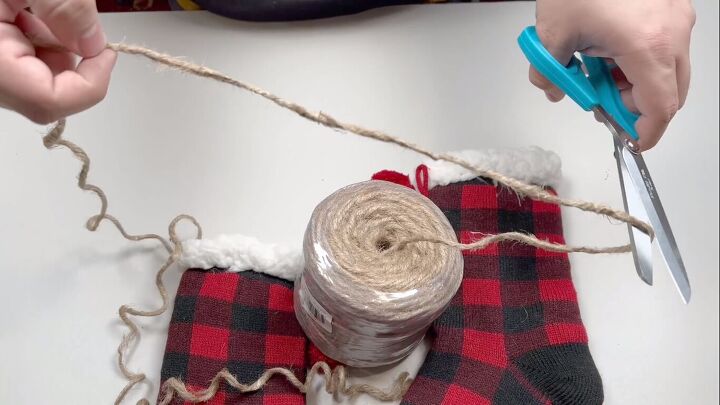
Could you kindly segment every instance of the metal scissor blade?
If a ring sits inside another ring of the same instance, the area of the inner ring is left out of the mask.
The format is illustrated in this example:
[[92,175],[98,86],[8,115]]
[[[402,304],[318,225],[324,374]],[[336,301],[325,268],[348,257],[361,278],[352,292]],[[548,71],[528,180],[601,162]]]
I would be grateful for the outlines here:
[[[650,236],[644,232],[628,224],[627,227],[632,248],[632,252],[636,270],[638,275],[646,284],[653,285],[652,248],[652,240]],[[642,202],[633,185],[626,165],[621,156],[623,146],[617,138],[613,136],[615,147],[615,156],[618,168],[619,177],[625,210],[631,215],[644,221],[649,222],[647,214],[643,206]]]
[[656,238],[665,262],[669,269],[675,284],[685,303],[689,302],[691,294],[691,289],[687,275],[678,247],[656,190],[641,154],[631,152],[628,148],[623,148],[621,156],[628,169],[628,173],[633,185],[646,209],[650,222],[654,229]]
[[653,182],[641,154],[632,150],[636,148],[634,141],[610,115],[602,107],[598,107],[593,110],[612,133],[622,147],[619,154],[627,169],[630,181],[641,200],[653,228],[664,260],[671,274],[673,280],[685,303],[689,303],[691,295],[691,289],[685,268],[676,242]]

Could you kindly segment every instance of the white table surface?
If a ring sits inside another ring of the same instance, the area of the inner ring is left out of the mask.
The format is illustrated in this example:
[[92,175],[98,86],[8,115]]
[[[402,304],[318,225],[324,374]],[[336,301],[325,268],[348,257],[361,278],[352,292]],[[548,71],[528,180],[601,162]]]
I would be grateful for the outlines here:
[[[385,130],[438,150],[538,145],[557,152],[563,159],[564,178],[560,195],[622,205],[608,132],[569,101],[553,106],[526,81],[526,64],[514,41],[521,28],[533,23],[533,3],[498,4],[406,7],[373,11],[359,16],[293,24],[246,24],[202,13],[153,13],[102,16],[110,39],[139,43],[205,64],[342,119]],[[270,242],[298,245],[310,212],[320,199],[343,185],[366,179],[379,168],[410,170],[420,158],[398,148],[324,129],[242,92],[156,68],[144,60],[121,55],[107,99],[97,107],[70,120],[66,136],[84,146],[94,161],[90,178],[109,192],[111,213],[122,219],[130,232],[165,232],[168,221],[180,212],[196,214],[207,234],[242,233]],[[138,246],[124,240],[106,224],[96,234],[84,230],[84,221],[98,209],[95,197],[74,187],[78,164],[66,151],[45,151],[40,140],[43,130],[12,113],[0,110],[0,255],[3,273],[0,284],[0,404],[108,404],[125,383],[115,365],[115,350],[124,329],[115,314],[123,302],[154,308],[159,302],[151,280],[163,257],[152,242]],[[692,53],[694,82],[689,99],[661,144],[645,155],[685,259],[693,290],[693,301],[685,307],[655,251],[656,285],[650,289],[637,278],[631,256],[571,256],[573,274],[592,352],[603,379],[608,404],[709,404],[718,402],[718,8],[716,0],[700,0]],[[134,399],[157,392],[159,373],[170,315],[142,321],[143,337],[129,364],[153,377],[130,395]],[[627,241],[626,228],[589,214],[564,209],[566,239],[573,244],[609,245]],[[177,288],[180,271],[167,275],[170,292]]]

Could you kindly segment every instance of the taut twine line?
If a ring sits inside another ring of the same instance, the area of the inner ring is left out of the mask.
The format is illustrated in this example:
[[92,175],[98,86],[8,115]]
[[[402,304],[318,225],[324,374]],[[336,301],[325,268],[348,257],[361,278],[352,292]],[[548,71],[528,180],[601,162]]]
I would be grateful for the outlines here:
[[[142,56],[162,65],[187,73],[221,82],[250,92],[266,99],[309,120],[330,128],[397,145],[435,160],[442,160],[456,164],[480,176],[491,179],[512,189],[516,192],[536,200],[575,208],[607,216],[631,225],[652,236],[654,232],[650,225],[628,214],[622,210],[617,210],[605,205],[579,200],[571,200],[558,197],[538,186],[532,185],[494,171],[481,168],[462,159],[448,154],[439,154],[402,139],[377,130],[368,129],[358,125],[342,122],[323,112],[314,112],[296,103],[282,98],[266,90],[238,80],[218,71],[143,47],[119,43],[111,43],[106,46],[117,52]],[[617,247],[612,250],[599,253],[616,253]]]

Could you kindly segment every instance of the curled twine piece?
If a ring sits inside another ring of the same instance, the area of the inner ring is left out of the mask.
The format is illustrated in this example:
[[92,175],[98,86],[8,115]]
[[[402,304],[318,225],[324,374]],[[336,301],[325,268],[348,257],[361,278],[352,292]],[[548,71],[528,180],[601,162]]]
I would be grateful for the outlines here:
[[333,371],[327,363],[321,361],[314,363],[303,384],[292,371],[285,368],[274,368],[266,370],[253,384],[248,385],[240,382],[226,369],[221,370],[212,380],[208,388],[195,392],[189,391],[183,383],[178,378],[170,378],[162,385],[166,394],[158,405],[169,405],[176,395],[183,400],[195,403],[209,401],[219,390],[221,381],[243,393],[252,392],[261,389],[270,378],[277,374],[283,375],[286,379],[302,393],[307,393],[313,377],[321,372],[326,378],[325,390],[329,393],[338,393],[351,397],[355,397],[361,394],[367,394],[381,401],[391,401],[401,399],[409,388],[413,380],[409,378],[409,374],[405,371],[397,377],[389,390],[384,391],[370,385],[362,384],[347,386],[347,370],[342,366],[338,366]]
[[[101,203],[100,213],[89,218],[86,224],[86,228],[91,231],[96,231],[103,220],[108,220],[115,226],[124,238],[133,241],[141,241],[151,239],[158,240],[169,254],[167,259],[156,274],[155,283],[162,300],[162,304],[160,308],[153,310],[139,310],[128,305],[120,306],[119,315],[125,325],[129,328],[130,332],[124,335],[117,350],[118,366],[128,382],[114,401],[116,405],[122,401],[130,389],[146,378],[145,374],[132,372],[126,367],[126,356],[130,345],[140,334],[138,327],[129,317],[136,316],[151,317],[161,315],[167,310],[169,301],[167,291],[162,279],[164,274],[177,260],[180,256],[182,251],[181,241],[177,238],[176,229],[177,223],[183,220],[188,220],[196,226],[198,239],[202,238],[202,231],[200,225],[194,217],[187,215],[178,215],[171,222],[169,226],[169,233],[170,241],[157,234],[149,234],[133,235],[127,233],[119,220],[107,213],[108,203],[106,195],[100,187],[87,183],[87,178],[90,166],[90,159],[83,149],[73,143],[62,138],[66,123],[65,120],[60,120],[43,139],[44,146],[49,149],[59,146],[63,146],[70,150],[82,164],[81,170],[78,176],[78,187],[85,191],[90,191],[97,195]],[[150,403],[145,399],[138,401],[138,405],[146,405]]]
[[[579,200],[562,199],[539,186],[531,185],[491,170],[487,170],[448,154],[438,154],[380,131],[370,130],[357,125],[342,122],[322,112],[311,112],[304,107],[259,88],[230,77],[220,72],[142,47],[118,43],[111,43],[106,46],[117,52],[146,57],[155,62],[187,73],[225,83],[248,91],[264,98],[309,120],[330,128],[397,145],[433,159],[454,163],[480,176],[491,179],[512,189],[517,193],[539,201],[571,207],[609,217],[629,224],[653,236],[654,232],[650,225],[624,212],[605,205]],[[86,182],[91,161],[82,148],[62,138],[66,123],[64,119],[58,122],[42,140],[47,149],[59,146],[67,147],[83,164],[78,177],[78,188],[95,193],[101,202],[100,212],[87,221],[86,226],[89,231],[96,231],[103,220],[111,222],[126,240],[139,241],[153,239],[159,241],[170,255],[155,275],[155,283],[163,304],[158,309],[146,311],[123,305],[119,310],[119,315],[130,331],[124,335],[118,349],[118,366],[128,382],[116,398],[115,405],[120,404],[131,389],[146,378],[145,374],[131,371],[126,366],[129,346],[141,335],[139,329],[129,316],[153,317],[161,315],[167,310],[169,302],[168,294],[163,282],[163,275],[182,255],[182,245],[176,234],[176,225],[184,219],[196,226],[198,239],[202,237],[202,230],[197,220],[189,215],[179,215],[172,220],[168,228],[169,240],[157,234],[132,235],[127,233],[119,220],[107,213],[108,201],[102,189]],[[347,375],[344,367],[339,366],[333,370],[323,361],[313,365],[304,383],[300,382],[291,370],[280,368],[267,369],[255,382],[249,385],[242,384],[226,370],[219,372],[206,390],[192,392],[177,378],[168,379],[161,388],[164,397],[159,404],[166,405],[177,395],[184,400],[194,403],[206,401],[214,396],[222,380],[242,392],[249,392],[261,389],[270,378],[277,374],[284,375],[300,392],[306,392],[314,375],[321,374],[326,380],[325,388],[328,393],[354,396],[364,393],[383,401],[398,400],[404,395],[412,381],[406,373],[401,373],[387,392],[368,385],[347,385]],[[427,235],[398,242],[389,252],[415,242],[434,242],[465,250],[481,249],[493,243],[504,241],[515,241],[551,251],[567,253],[578,252],[594,254],[605,253],[625,253],[631,250],[631,245],[598,248],[560,244],[538,239],[534,235],[515,232],[488,235],[472,243],[464,244]],[[140,399],[137,405],[149,405],[148,399]]]

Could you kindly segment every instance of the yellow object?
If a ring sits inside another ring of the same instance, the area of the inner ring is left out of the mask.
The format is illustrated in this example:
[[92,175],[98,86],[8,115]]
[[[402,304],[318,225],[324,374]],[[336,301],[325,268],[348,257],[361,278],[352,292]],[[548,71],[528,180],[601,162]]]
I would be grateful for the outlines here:
[[177,4],[184,10],[200,10],[201,8],[196,3],[191,0],[176,0]]

